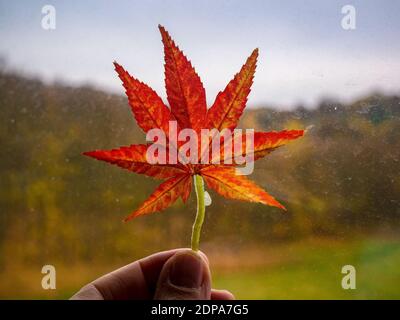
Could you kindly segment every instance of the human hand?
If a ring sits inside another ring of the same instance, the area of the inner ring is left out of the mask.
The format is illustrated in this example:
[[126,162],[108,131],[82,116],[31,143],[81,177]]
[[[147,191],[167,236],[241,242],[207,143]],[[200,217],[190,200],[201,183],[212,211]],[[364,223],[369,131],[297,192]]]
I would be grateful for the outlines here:
[[127,300],[131,299],[142,300],[149,299],[164,300],[195,300],[199,299],[208,300],[231,300],[235,298],[231,293],[225,290],[211,290],[211,278],[208,259],[205,254],[201,252],[197,253],[189,249],[176,249],[157,253],[136,261],[101,277],[97,279],[85,286],[70,299],[73,300]]

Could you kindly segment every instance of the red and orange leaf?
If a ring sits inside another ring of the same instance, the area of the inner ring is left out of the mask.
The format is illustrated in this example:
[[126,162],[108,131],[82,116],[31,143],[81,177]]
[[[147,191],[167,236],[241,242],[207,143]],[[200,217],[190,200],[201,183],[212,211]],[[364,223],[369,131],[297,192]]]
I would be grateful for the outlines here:
[[251,86],[253,82],[254,75],[256,68],[258,53],[258,49],[255,49],[241,69],[239,73],[235,75],[226,87],[223,92],[219,92],[214,103],[207,113],[207,120],[208,128],[215,128],[220,131],[226,128],[233,130],[237,125],[240,117],[246,105],[247,98],[251,90]]
[[115,68],[122,82],[128,97],[129,103],[139,126],[146,132],[152,129],[157,128],[163,129],[165,133],[168,134],[168,130],[169,120],[172,120],[170,111],[157,94],[157,93],[148,86],[133,77],[121,66],[118,63],[114,62]]
[[117,149],[109,150],[99,150],[87,152],[83,154],[93,158],[113,164],[128,170],[139,174],[143,174],[155,178],[164,179],[185,173],[185,167],[179,164],[174,165],[172,164],[150,164],[146,158],[146,152],[149,145],[140,144],[138,145],[132,145],[128,147],[121,147]]
[[182,174],[171,178],[160,184],[157,188],[143,204],[135,211],[125,218],[125,222],[130,220],[138,216],[158,211],[164,210],[171,205],[181,196],[185,195],[187,184],[187,180],[191,180],[191,176],[186,174]]
[[165,82],[168,101],[172,112],[178,122],[179,128],[191,128],[197,131],[205,127],[205,117],[207,109],[205,91],[202,82],[189,61],[174,42],[164,27],[159,26],[162,37],[162,41],[164,45],[165,63]]
[[192,187],[192,180],[191,175],[189,178],[185,180],[184,185],[182,187],[182,192],[181,197],[184,203],[186,203],[190,195]]
[[[245,156],[249,155],[253,156],[255,161],[262,158],[278,148],[304,135],[304,130],[285,130],[281,131],[261,132],[254,132],[254,145],[247,150],[246,147],[246,135],[234,137],[231,142],[231,152],[225,154],[224,146],[226,142],[221,138],[221,144],[220,155],[214,154],[212,161],[214,164],[218,161],[228,163],[231,159],[233,164],[235,163],[235,156]],[[234,146],[237,142],[241,143],[241,147],[235,149]],[[212,150],[210,150],[210,159],[212,155]]]
[[[136,79],[115,62],[115,68],[126,90],[130,105],[139,126],[146,132],[157,128],[163,130],[167,138],[168,146],[162,146],[154,152],[160,152],[160,148],[166,148],[166,164],[154,164],[147,157],[148,144],[133,145],[111,150],[98,150],[83,153],[86,155],[118,166],[133,172],[165,180],[139,208],[125,219],[125,222],[135,217],[162,210],[168,207],[181,197],[184,202],[188,200],[192,186],[192,176],[197,174],[202,176],[209,188],[213,189],[226,198],[255,202],[278,207],[284,209],[282,205],[265,191],[243,175],[237,175],[235,166],[240,165],[239,161],[235,161],[235,156],[253,155],[255,160],[263,157],[277,148],[304,135],[304,130],[286,130],[278,132],[254,132],[254,145],[252,149],[246,149],[246,136],[231,136],[220,140],[221,149],[214,155],[212,151],[212,141],[214,137],[210,137],[209,150],[202,151],[199,144],[198,156],[209,153],[211,164],[181,163],[170,162],[170,157],[176,149],[183,145],[183,141],[175,142],[175,132],[169,137],[169,120],[177,120],[177,131],[187,128],[194,129],[198,135],[201,129],[216,129],[220,132],[225,129],[232,130],[236,127],[245,107],[252,85],[259,51],[255,49],[241,69],[228,84],[224,90],[218,94],[212,107],[207,111],[205,90],[201,81],[191,64],[163,27],[159,26],[164,46],[165,64],[165,82],[168,100],[171,110],[165,105],[160,97],[150,87]],[[231,141],[231,146],[238,145],[243,147],[234,149],[224,154],[227,141]],[[226,162],[231,159],[233,163],[228,166]],[[216,166],[216,161],[223,162]]]
[[277,132],[275,131],[269,132],[254,132],[254,160],[258,160],[276,149],[286,144],[291,141],[303,136],[304,134],[304,130],[285,130]]
[[252,202],[256,202],[284,209],[286,208],[265,191],[243,175],[237,175],[235,171],[236,169],[232,167],[212,166],[201,169],[201,174],[206,182],[207,186],[226,198],[235,199]]

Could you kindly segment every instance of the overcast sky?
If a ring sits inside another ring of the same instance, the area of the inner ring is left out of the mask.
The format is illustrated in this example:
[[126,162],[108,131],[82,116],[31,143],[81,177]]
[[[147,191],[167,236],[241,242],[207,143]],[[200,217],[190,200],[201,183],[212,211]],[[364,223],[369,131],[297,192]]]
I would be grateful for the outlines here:
[[[185,1],[171,0],[137,1],[22,1],[0,0],[0,53],[11,66],[23,71],[40,76],[49,81],[56,79],[75,84],[88,83],[123,94],[123,90],[111,64],[115,59],[137,77],[151,86],[164,98],[163,52],[157,25],[163,24],[192,62],[202,79],[207,91],[207,99],[210,104],[216,95],[239,69],[254,48],[260,48],[260,57],[249,105],[255,106],[266,103],[282,108],[288,108],[301,104],[314,104],[322,97],[336,97],[345,101],[373,90],[395,93],[400,93],[400,0],[326,1],[314,0],[238,1]],[[46,3],[56,7],[56,30],[44,30],[41,25],[42,8]],[[353,5],[356,10],[356,30],[344,30],[341,25],[342,14],[340,9],[347,4]]]

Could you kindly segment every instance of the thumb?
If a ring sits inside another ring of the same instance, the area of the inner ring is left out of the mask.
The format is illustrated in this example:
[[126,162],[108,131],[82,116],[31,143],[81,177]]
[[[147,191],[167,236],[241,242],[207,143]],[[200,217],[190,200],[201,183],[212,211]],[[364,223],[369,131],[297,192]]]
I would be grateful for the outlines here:
[[211,279],[209,267],[205,257],[191,250],[185,250],[177,253],[166,261],[163,267],[159,277],[154,298],[160,300],[201,300],[210,299],[211,295]]

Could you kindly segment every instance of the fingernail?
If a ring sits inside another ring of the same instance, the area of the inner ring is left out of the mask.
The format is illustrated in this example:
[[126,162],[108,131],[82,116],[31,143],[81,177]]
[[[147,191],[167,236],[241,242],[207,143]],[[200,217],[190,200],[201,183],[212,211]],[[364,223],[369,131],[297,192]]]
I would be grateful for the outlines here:
[[169,275],[169,279],[172,284],[178,286],[188,288],[198,288],[202,285],[203,275],[203,262],[200,256],[194,253],[189,252],[187,253],[180,253],[175,256],[173,261]]

